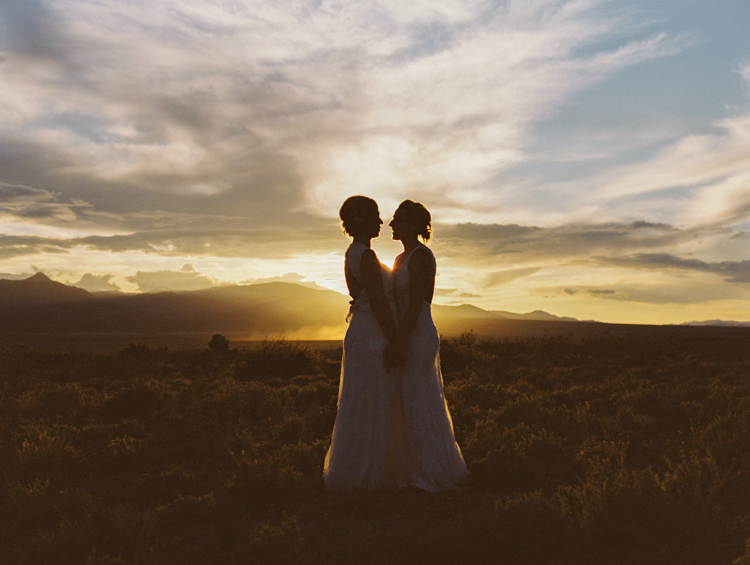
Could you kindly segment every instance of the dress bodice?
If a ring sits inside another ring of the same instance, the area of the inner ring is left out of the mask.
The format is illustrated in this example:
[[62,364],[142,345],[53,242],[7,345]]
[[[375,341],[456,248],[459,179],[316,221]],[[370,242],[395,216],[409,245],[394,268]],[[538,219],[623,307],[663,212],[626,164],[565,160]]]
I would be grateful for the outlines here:
[[[348,248],[345,255],[345,273],[350,292],[354,291],[355,295],[352,304],[358,308],[369,307],[369,302],[361,273],[361,261],[363,253],[371,248],[359,242],[353,242]],[[380,262],[381,272],[381,277],[386,297],[390,297],[393,293],[392,271]]]
[[433,265],[433,270],[436,264],[434,255],[428,247],[420,244],[408,253],[397,269],[393,273],[393,279],[394,291],[398,310],[402,315],[409,306],[410,298],[410,282],[409,262],[414,252],[420,249],[424,249],[428,253]]

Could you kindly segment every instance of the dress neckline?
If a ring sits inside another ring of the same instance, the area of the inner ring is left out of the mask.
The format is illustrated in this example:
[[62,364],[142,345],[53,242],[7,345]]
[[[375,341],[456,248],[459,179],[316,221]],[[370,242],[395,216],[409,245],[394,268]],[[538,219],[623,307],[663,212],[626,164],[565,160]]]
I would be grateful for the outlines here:
[[393,269],[393,272],[396,273],[400,271],[407,264],[410,257],[413,252],[420,248],[430,249],[427,246],[420,242],[411,250],[408,253],[404,252],[400,255],[405,255],[403,260],[398,267]]

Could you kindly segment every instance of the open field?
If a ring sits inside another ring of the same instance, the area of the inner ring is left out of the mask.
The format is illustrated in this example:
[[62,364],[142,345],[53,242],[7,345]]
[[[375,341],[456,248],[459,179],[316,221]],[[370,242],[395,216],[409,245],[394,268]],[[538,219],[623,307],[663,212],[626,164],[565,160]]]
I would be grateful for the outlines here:
[[[153,348],[186,349],[204,349],[214,333],[210,332],[115,332],[97,333],[91,332],[43,333],[0,333],[0,349],[27,348],[49,353],[64,351],[77,352],[108,353],[120,351],[132,344],[148,344]],[[342,339],[330,340],[286,340],[304,347],[310,347],[314,349],[341,349]],[[254,347],[265,340],[247,339],[246,334],[229,332],[222,334],[231,342],[233,347],[241,350]],[[283,336],[269,339],[284,340]]]
[[[595,322],[578,322],[556,321],[464,318],[449,316],[435,319],[443,338],[454,338],[468,331],[483,339],[506,339],[562,337],[574,341],[618,337],[652,339],[717,338],[740,339],[744,336],[750,336],[750,328],[740,327],[614,324]],[[88,331],[0,332],[0,349],[22,346],[45,352],[67,351],[104,353],[118,351],[133,343],[143,343],[153,347],[167,347],[171,349],[203,349],[215,331],[171,331],[93,332]],[[263,341],[247,332],[222,332],[236,348],[245,349]],[[343,333],[340,339],[289,340],[305,346],[327,349],[340,346]],[[272,335],[272,339],[287,339],[283,333]]]
[[294,342],[270,341],[237,351],[215,352],[204,347],[175,350],[135,344],[110,353],[41,351],[11,346],[0,353],[0,541],[7,563],[136,564],[330,563],[681,564],[750,564],[744,541],[750,537],[750,341],[749,332],[677,332],[575,338],[561,336],[485,341],[471,334],[443,341],[441,353],[447,390],[457,436],[474,481],[458,492],[431,494],[413,490],[338,495],[323,492],[322,463],[335,417],[341,349],[305,347]]

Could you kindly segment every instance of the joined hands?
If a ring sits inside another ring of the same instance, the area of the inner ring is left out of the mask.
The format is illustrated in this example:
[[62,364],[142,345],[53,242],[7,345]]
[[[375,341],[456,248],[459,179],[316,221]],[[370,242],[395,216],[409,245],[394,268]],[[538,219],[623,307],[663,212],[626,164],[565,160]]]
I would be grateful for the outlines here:
[[383,352],[384,364],[386,369],[390,370],[401,366],[405,363],[406,357],[404,349],[402,345],[394,340],[388,343]]

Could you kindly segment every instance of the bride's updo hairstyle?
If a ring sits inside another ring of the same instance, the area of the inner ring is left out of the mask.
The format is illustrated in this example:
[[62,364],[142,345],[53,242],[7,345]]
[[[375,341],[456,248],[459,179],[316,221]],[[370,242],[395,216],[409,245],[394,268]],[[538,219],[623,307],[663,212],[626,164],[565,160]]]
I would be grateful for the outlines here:
[[341,220],[344,233],[352,237],[356,237],[360,230],[364,221],[371,215],[379,216],[379,211],[377,203],[372,199],[364,196],[356,195],[346,199],[340,209],[339,214]]
[[402,210],[408,223],[417,227],[417,234],[425,243],[430,239],[432,230],[431,225],[431,216],[429,212],[423,204],[409,200],[405,200],[399,205],[398,210]]

